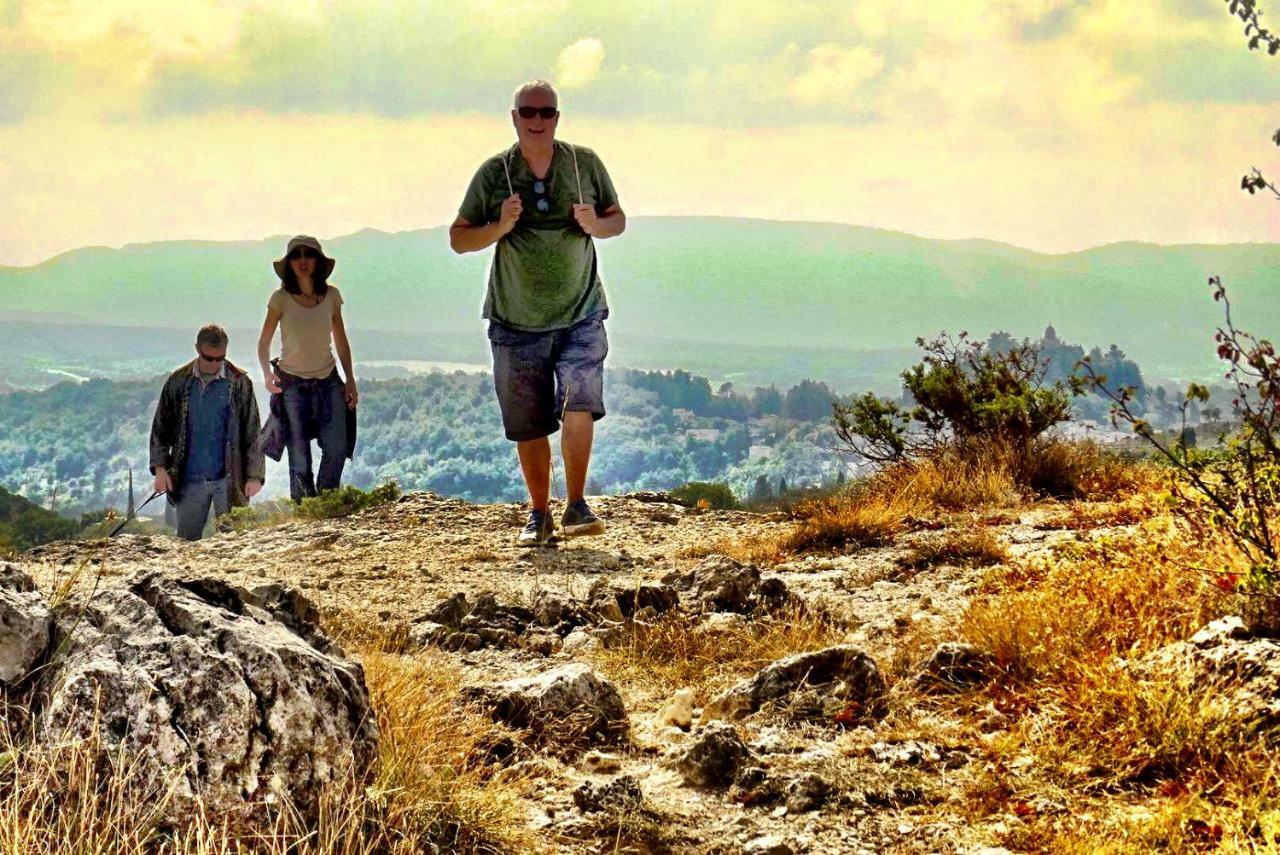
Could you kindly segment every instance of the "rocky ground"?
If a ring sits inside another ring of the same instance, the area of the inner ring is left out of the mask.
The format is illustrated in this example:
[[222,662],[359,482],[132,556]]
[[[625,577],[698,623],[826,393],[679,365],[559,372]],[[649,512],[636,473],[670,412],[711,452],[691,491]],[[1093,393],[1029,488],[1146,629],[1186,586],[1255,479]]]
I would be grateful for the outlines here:
[[[741,512],[699,511],[650,496],[599,498],[593,505],[609,525],[608,534],[529,551],[513,544],[525,513],[519,505],[475,505],[430,494],[415,494],[351,518],[325,522],[295,522],[260,530],[222,534],[192,545],[164,537],[124,536],[107,543],[56,543],[28,552],[18,564],[48,593],[73,581],[81,590],[147,569],[212,575],[249,588],[273,581],[298,588],[332,619],[353,616],[407,629],[412,641],[445,647],[475,687],[544,674],[590,658],[610,620],[597,613],[573,634],[567,621],[544,617],[548,603],[586,604],[599,599],[599,581],[625,591],[666,579],[678,588],[679,575],[704,564],[708,545],[746,541],[788,525],[780,518]],[[830,853],[897,851],[981,852],[998,838],[998,828],[973,827],[945,810],[950,793],[963,786],[983,762],[982,746],[927,737],[948,732],[945,723],[913,733],[883,727],[873,718],[843,729],[821,722],[801,723],[767,709],[734,720],[741,746],[708,743],[720,728],[695,709],[684,729],[665,724],[680,719],[681,700],[622,687],[628,735],[584,752],[543,752],[512,772],[545,780],[528,802],[528,823],[563,852],[600,852],[599,808],[630,807],[632,820],[654,824],[650,849],[687,852]],[[922,635],[944,639],[989,569],[938,564],[904,570],[904,556],[938,531],[921,530],[902,536],[892,545],[837,555],[809,556],[762,568],[761,583],[834,618],[846,644],[866,653],[883,670],[906,653],[900,645]],[[1012,555],[1027,556],[1102,530],[1078,531],[1056,525],[1061,509],[1049,506],[1017,512],[989,528]],[[461,592],[473,608],[486,590],[517,612],[502,612],[510,636],[495,623],[479,630],[437,606]],[[620,617],[649,619],[663,609],[636,602]],[[519,608],[540,616],[523,628]],[[710,765],[697,759],[704,748],[715,755]],[[686,608],[693,589],[680,593]]]

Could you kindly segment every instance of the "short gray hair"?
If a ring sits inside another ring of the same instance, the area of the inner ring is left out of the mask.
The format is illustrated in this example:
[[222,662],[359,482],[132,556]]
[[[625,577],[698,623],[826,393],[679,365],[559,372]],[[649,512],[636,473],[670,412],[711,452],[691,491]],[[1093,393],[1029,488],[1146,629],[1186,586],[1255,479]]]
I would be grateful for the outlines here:
[[538,78],[526,82],[517,87],[513,94],[513,108],[520,106],[520,100],[522,96],[530,92],[539,91],[549,93],[558,109],[558,93],[552,84],[544,79]]
[[196,344],[215,348],[226,347],[229,340],[228,336],[224,328],[216,324],[211,323],[204,326],[198,331],[196,339]]

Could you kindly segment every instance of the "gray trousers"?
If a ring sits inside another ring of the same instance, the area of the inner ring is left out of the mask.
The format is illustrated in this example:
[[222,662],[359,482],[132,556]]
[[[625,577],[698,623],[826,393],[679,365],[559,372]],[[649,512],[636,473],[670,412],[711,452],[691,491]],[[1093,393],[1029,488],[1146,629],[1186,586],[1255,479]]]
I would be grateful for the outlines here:
[[179,537],[189,540],[197,540],[201,538],[212,506],[215,517],[225,513],[229,510],[229,477],[225,476],[221,479],[206,481],[184,481],[181,487],[181,495],[176,507],[176,529]]

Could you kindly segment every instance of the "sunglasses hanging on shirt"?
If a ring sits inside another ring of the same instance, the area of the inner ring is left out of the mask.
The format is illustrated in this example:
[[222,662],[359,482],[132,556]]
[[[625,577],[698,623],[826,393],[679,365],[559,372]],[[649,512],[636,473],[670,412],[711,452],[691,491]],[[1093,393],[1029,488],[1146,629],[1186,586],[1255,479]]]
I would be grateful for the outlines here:
[[536,180],[533,184],[533,189],[538,198],[535,203],[537,210],[544,213],[549,211],[550,207],[550,203],[547,197],[547,184],[545,180]]

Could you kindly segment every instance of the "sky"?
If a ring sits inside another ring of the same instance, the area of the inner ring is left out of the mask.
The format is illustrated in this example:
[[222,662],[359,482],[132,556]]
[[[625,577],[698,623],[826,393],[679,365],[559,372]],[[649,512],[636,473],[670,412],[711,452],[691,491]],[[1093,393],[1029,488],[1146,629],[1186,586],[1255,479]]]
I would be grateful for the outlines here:
[[1280,125],[1280,59],[1249,51],[1223,0],[988,0],[827,2],[823,0],[469,0],[0,0],[0,265],[30,265],[74,247],[179,239],[251,239],[302,232],[331,237],[370,227],[394,232],[448,224],[478,163],[511,143],[510,93],[524,79],[548,77],[561,89],[560,138],[593,148],[607,165],[628,215],[708,215],[844,222],[940,238],[983,238],[1059,253],[1127,239],[1162,243],[1280,241],[1280,204],[1241,193],[1239,179],[1252,166],[1280,174],[1280,150],[1269,139]]

